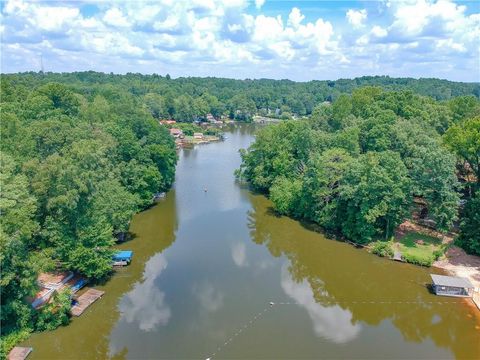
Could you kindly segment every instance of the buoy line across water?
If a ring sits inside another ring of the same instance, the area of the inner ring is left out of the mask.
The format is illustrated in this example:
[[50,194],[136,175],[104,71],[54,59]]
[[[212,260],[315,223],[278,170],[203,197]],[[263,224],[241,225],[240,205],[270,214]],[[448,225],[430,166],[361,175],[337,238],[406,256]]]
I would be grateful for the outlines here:
[[[229,338],[222,344],[218,346],[216,350],[208,357],[204,360],[211,360],[217,355],[240,334],[245,331],[250,327],[265,314],[268,310],[272,309],[275,305],[302,305],[297,302],[274,302],[270,301],[268,306],[258,313],[257,313],[248,321],[243,326],[239,327],[237,331]],[[339,301],[335,303],[336,305],[353,304],[457,304],[461,302],[459,300],[441,301],[385,301],[375,300],[377,301]]]

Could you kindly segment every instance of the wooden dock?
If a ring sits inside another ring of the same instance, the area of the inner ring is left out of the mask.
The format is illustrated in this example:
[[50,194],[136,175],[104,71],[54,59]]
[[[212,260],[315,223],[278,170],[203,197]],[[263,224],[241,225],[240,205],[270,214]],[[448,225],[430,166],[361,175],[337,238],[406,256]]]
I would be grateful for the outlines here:
[[77,302],[71,309],[71,314],[74,316],[80,316],[90,305],[103,296],[104,292],[99,290],[93,289],[89,289],[83,294],[78,297]]
[[401,262],[403,262],[403,260],[402,255],[400,251],[397,250],[395,251],[394,252],[393,260]]
[[8,356],[8,360],[22,360],[26,359],[33,349],[30,347],[14,347],[10,352]]

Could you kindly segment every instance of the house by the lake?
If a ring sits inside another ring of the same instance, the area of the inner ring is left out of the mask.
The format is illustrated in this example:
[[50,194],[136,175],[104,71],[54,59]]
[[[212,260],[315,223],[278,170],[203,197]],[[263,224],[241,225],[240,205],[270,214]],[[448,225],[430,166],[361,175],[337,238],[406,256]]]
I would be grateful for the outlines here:
[[473,295],[474,287],[470,280],[465,278],[459,277],[447,276],[441,275],[431,274],[433,291],[438,295],[460,297],[472,297]]
[[75,275],[71,272],[64,271],[64,272],[58,271],[56,272],[40,273],[37,279],[37,283],[40,289],[34,297],[30,301],[33,308],[37,309],[50,301],[55,292],[60,292],[67,289],[69,289],[73,295],[87,284],[87,279],[79,275]]
[[176,121],[175,120],[171,120],[167,119],[168,120],[162,120],[158,121],[161,123],[159,124],[166,125],[171,125],[176,123]]
[[204,137],[203,133],[195,132],[193,135],[194,139],[197,139],[202,140]]
[[179,138],[182,134],[183,136],[183,131],[180,129],[176,128],[172,128],[169,130],[171,135],[175,138]]

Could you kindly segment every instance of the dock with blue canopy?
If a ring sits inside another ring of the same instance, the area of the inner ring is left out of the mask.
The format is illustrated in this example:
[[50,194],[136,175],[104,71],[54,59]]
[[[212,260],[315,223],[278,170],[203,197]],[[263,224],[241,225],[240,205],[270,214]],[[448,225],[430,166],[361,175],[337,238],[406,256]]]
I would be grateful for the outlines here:
[[123,250],[118,252],[112,257],[114,267],[115,266],[124,266],[128,265],[131,261],[133,255],[133,251],[127,250]]

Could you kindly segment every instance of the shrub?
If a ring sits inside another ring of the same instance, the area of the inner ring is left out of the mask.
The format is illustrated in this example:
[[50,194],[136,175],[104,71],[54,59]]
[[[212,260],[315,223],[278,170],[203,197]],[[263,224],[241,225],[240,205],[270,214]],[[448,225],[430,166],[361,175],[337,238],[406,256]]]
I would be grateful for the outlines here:
[[39,312],[37,317],[35,326],[37,331],[51,330],[55,329],[61,325],[67,325],[69,322],[69,314],[71,306],[71,299],[69,290],[63,292],[55,294],[51,302],[44,306]]
[[444,253],[444,251],[445,251],[443,247],[439,249],[438,249],[433,252],[433,256],[435,261],[439,259]]
[[434,259],[434,255],[426,256],[420,256],[413,254],[407,253],[403,253],[402,256],[405,261],[409,263],[423,266],[430,267],[433,263]]
[[16,344],[25,340],[30,336],[31,329],[24,329],[10,333],[7,335],[2,334],[2,338],[0,342],[0,359],[6,359],[10,351]]
[[378,242],[373,243],[372,246],[372,253],[382,257],[393,257],[394,253],[390,242],[376,241]]

